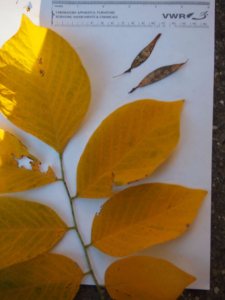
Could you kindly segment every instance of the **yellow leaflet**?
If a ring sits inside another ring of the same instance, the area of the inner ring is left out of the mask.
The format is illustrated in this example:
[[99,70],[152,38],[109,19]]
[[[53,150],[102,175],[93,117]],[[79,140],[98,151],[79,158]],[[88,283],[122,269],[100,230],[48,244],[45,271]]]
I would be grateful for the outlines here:
[[113,299],[120,300],[176,300],[183,290],[186,287],[196,280],[194,277],[181,270],[165,260],[142,256],[144,257],[130,257],[116,262],[111,265],[106,272],[105,277],[105,281],[106,287],[110,295]]
[[[40,163],[35,157],[30,154],[27,149],[16,137],[11,134],[0,129],[0,188],[0,193],[16,192],[34,188],[54,182],[56,178],[51,168],[49,168],[47,172],[40,172]],[[31,161],[31,170],[24,168],[18,166],[18,159],[22,158],[27,156]]]
[[176,185],[155,183],[153,184],[146,184],[129,188],[115,195],[107,202],[103,206],[100,212],[94,219],[92,230],[92,244],[100,250],[112,256],[125,256],[144,249],[151,246],[169,241],[178,237],[186,231],[194,220],[207,191],[191,189]]
[[23,16],[21,26],[18,32],[3,47],[0,52],[0,111],[10,120],[15,124],[55,148],[58,152],[62,153],[68,142],[78,129],[89,105],[90,99],[90,88],[89,79],[77,54],[69,44],[61,37],[49,29],[34,25],[26,16]]
[[19,199],[0,197],[0,254],[0,269],[4,268],[11,265],[28,260],[50,250],[64,235],[67,230],[67,226],[66,225],[53,210],[48,207],[41,204],[29,201],[26,201]]
[[47,300],[73,300],[79,288],[83,275],[82,271],[76,263],[65,256],[53,254],[45,254],[27,262],[15,265],[0,271],[0,299],[3,300]]
[[149,175],[168,158],[175,147],[179,139],[180,115],[184,101],[164,102],[152,100],[139,100],[121,107],[115,111],[105,119],[97,129],[90,139],[79,161],[77,178],[78,193],[80,197],[103,197],[111,195],[112,185],[113,183],[121,185],[144,178]]

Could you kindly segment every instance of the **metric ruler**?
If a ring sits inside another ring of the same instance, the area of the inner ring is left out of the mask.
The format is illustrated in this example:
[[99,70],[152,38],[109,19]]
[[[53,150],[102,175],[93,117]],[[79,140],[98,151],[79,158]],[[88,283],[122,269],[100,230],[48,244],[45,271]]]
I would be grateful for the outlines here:
[[51,22],[52,26],[66,26],[89,27],[144,27],[161,28],[165,27],[180,28],[208,28],[208,18],[210,11],[210,1],[109,1],[66,1],[68,0],[62,1],[52,0],[52,17]]

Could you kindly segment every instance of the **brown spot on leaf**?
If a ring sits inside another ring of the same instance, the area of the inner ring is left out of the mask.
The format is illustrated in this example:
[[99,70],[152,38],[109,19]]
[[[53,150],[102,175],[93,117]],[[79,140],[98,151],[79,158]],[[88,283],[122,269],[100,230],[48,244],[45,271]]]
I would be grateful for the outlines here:
[[39,58],[38,59],[38,64],[43,64],[43,58],[41,57]]
[[45,75],[45,71],[43,69],[39,69],[41,70],[39,71],[41,76],[43,77]]

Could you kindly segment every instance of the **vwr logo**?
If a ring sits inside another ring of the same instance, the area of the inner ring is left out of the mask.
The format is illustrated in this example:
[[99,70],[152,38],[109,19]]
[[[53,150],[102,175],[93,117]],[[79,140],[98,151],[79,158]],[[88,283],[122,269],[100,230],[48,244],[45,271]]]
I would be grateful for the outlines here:
[[204,11],[197,15],[193,12],[194,13],[183,14],[185,13],[164,13],[162,14],[164,19],[186,19],[197,20],[201,20],[206,19],[206,18],[208,15],[208,11]]

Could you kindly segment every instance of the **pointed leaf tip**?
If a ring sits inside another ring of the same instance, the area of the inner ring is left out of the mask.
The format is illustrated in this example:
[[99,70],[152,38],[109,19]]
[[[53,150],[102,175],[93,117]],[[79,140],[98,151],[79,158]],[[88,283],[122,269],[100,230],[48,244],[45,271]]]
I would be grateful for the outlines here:
[[[56,33],[49,29],[39,26],[33,24],[27,16],[23,15],[20,28],[16,34],[5,44],[0,52],[0,59],[2,67],[0,67],[0,111],[12,122],[24,130],[32,134],[51,146],[57,151],[62,153],[69,141],[78,129],[87,111],[90,100],[90,84],[88,76],[81,62],[79,57],[72,47],[61,37]],[[68,73],[70,76],[63,76]]]
[[148,99],[143,99],[125,105],[119,108],[109,115],[100,125],[94,133],[87,144],[78,164],[77,179],[78,192],[81,197],[86,197],[93,198],[110,196],[112,192],[112,184],[126,184],[143,178],[153,173],[163,162],[167,160],[173,151],[179,140],[180,130],[180,117],[183,104],[183,100],[171,102],[165,102]]
[[101,211],[94,219],[92,230],[92,244],[101,251],[112,256],[126,256],[152,246],[170,241],[179,237],[187,231],[194,220],[197,214],[203,200],[207,193],[206,191],[187,188],[182,186],[156,183],[152,183],[131,187],[123,191],[116,194],[103,205]]
[[113,299],[122,300],[138,299],[145,300],[176,300],[181,294],[184,289],[197,279],[193,276],[188,274],[169,262],[165,260],[149,257],[141,256],[143,257],[132,257],[120,260],[112,264],[107,270],[105,276],[105,280],[106,288],[110,295]]

